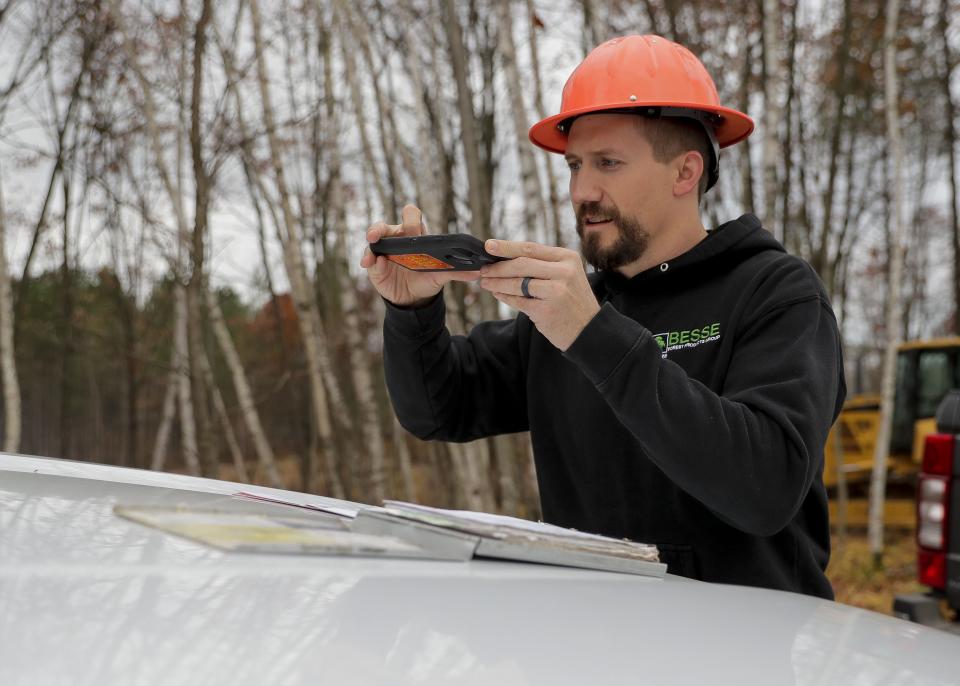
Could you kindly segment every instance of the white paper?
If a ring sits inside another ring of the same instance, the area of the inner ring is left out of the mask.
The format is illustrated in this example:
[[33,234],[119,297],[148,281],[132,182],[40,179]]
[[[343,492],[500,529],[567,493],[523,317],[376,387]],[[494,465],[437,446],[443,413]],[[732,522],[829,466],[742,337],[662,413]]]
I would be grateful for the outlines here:
[[318,511],[337,515],[348,518],[354,518],[359,510],[368,508],[360,505],[336,506],[318,502],[307,495],[281,498],[240,491],[233,494],[233,497],[260,501]]

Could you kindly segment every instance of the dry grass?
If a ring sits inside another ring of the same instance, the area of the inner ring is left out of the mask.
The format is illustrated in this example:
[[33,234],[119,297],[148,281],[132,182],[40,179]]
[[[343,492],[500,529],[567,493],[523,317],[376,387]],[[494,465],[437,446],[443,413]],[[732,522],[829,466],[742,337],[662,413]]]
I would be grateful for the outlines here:
[[827,573],[835,591],[837,601],[891,615],[894,597],[899,594],[922,591],[927,589],[917,582],[916,549],[913,531],[899,530],[888,531],[882,569],[875,569],[866,532],[854,530],[847,533],[845,539],[833,536],[833,551]]

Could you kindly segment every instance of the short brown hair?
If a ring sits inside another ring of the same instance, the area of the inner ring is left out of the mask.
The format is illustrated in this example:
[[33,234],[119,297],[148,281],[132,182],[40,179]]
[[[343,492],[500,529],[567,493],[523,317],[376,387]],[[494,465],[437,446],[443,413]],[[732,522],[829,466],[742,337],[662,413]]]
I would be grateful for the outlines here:
[[698,204],[707,190],[709,174],[713,153],[708,137],[701,124],[695,120],[673,117],[652,117],[637,115],[636,120],[638,129],[652,146],[654,159],[660,163],[665,163],[688,151],[696,151],[702,155],[704,167],[698,186]]

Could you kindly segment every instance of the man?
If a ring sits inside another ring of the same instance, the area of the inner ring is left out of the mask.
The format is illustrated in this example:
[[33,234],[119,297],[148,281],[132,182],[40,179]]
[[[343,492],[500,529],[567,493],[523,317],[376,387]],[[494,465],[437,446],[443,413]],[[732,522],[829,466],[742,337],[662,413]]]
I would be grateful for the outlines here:
[[[583,255],[597,270],[588,277],[576,252],[527,242],[487,241],[488,252],[512,259],[483,267],[479,285],[521,313],[514,320],[480,323],[465,337],[452,337],[444,326],[443,284],[478,274],[413,273],[367,252],[360,262],[387,303],[384,358],[389,391],[401,424],[421,438],[460,441],[530,429],[545,520],[559,525],[657,544],[670,572],[698,579],[785,589],[831,598],[832,590],[824,572],[829,556],[827,501],[822,476],[824,442],[845,396],[838,327],[821,283],[806,262],[788,255],[751,214],[706,232],[699,217],[699,197],[718,177],[718,149],[747,137],[754,126],[746,115],[720,106],[714,84],[698,59],[679,45],[656,36],[633,36],[606,42],[589,54],[564,87],[561,113],[535,125],[529,134],[534,144],[564,154],[570,169],[570,193]],[[407,205],[401,226],[373,225],[367,233],[371,243],[385,235],[421,233],[420,211]]]

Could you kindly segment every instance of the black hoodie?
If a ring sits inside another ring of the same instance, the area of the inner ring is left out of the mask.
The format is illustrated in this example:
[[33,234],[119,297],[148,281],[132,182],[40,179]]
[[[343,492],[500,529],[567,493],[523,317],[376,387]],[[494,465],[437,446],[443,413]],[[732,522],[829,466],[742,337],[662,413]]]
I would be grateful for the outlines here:
[[386,308],[384,354],[387,385],[401,425],[421,438],[462,441],[530,429],[545,521],[564,526],[658,545],[669,572],[703,580],[776,588],[830,598],[834,597],[824,571],[830,554],[827,499],[822,480],[823,445],[845,397],[839,330],[822,284],[808,264],[786,252],[751,214],[717,228],[689,252],[628,279],[616,272],[593,273],[589,280],[602,308],[564,354],[553,346],[523,313],[511,320],[480,323],[466,336],[451,336],[445,327],[442,297],[419,309]]

